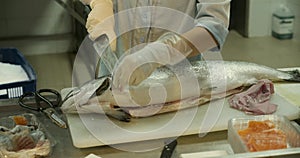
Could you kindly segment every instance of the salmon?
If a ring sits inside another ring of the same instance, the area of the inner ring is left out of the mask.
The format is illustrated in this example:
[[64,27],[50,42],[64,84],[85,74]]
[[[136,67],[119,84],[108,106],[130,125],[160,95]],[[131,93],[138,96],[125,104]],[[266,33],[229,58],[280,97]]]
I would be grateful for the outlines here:
[[274,123],[268,120],[264,120],[266,121],[250,121],[248,124],[248,128],[247,128],[243,130],[239,130],[238,133],[239,135],[245,143],[248,148],[248,150],[252,152],[269,150],[282,149],[287,148],[287,137],[285,133],[275,127]]
[[[300,82],[300,74],[298,70],[290,71],[282,71],[266,66],[253,63],[238,61],[223,61],[218,60],[214,61],[197,61],[189,63],[183,62],[170,66],[164,66],[159,68],[155,71],[146,79],[137,86],[129,86],[127,93],[115,91],[112,82],[113,76],[104,76],[98,79],[91,81],[89,85],[84,85],[78,89],[86,89],[74,95],[68,97],[67,101],[61,107],[65,113],[74,113],[87,112],[96,112],[89,103],[94,101],[103,108],[103,112],[116,118],[121,119],[125,117],[124,112],[131,117],[146,117],[158,114],[170,112],[197,106],[204,104],[213,100],[224,98],[227,96],[241,92],[245,90],[250,86],[262,79],[267,79],[273,82]],[[94,87],[87,93],[87,87]],[[120,110],[123,113],[121,117],[112,115],[121,115]]]

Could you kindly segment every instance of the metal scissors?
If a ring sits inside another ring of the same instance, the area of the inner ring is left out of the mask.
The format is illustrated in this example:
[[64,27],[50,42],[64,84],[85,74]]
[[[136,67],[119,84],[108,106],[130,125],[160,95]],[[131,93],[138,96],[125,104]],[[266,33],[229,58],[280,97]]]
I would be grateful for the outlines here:
[[[60,93],[55,90],[51,89],[41,89],[35,92],[29,92],[25,93],[20,97],[18,102],[21,107],[40,112],[43,112],[48,118],[57,125],[62,128],[67,128],[67,126],[65,122],[59,117],[58,113],[55,109],[55,108],[60,106],[61,104],[61,97]],[[35,103],[29,102],[30,101],[33,96],[35,100]],[[50,101],[54,99],[56,100],[54,101]]]

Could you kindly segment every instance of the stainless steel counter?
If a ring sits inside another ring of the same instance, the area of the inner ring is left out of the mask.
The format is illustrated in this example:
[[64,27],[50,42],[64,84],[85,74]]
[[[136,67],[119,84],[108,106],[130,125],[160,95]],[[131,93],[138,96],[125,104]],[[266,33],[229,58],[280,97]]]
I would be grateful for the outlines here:
[[[22,108],[17,105],[17,99],[11,99],[9,100],[0,100],[0,117],[1,117],[31,112],[36,115],[41,123],[43,124],[47,131],[49,131],[56,142],[56,144],[50,157],[60,158],[61,157],[66,157],[81,158],[86,156],[92,153],[100,156],[104,158],[127,157],[140,157],[147,158],[160,157],[161,152],[163,148],[159,148],[155,150],[144,152],[135,153],[131,152],[122,151],[109,146],[94,147],[90,148],[81,149],[73,147],[71,136],[68,129],[64,129],[60,128],[51,122],[44,114],[40,113],[35,113]],[[300,148],[293,148],[276,151],[275,150],[271,151],[251,153],[239,154],[234,154],[232,150],[230,145],[227,141],[227,131],[211,132],[202,138],[197,135],[190,135],[177,138],[178,144],[174,153],[174,157],[178,157],[184,153],[192,153],[205,151],[218,150],[226,151],[229,154],[225,157],[270,157],[268,156],[277,157],[300,157]],[[127,144],[132,146],[139,145],[145,142],[141,142],[137,143],[133,143]]]

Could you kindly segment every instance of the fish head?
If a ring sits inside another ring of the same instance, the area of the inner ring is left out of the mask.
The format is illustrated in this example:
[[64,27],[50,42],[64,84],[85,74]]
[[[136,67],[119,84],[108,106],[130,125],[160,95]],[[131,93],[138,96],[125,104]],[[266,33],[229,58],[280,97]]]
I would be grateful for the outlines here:
[[80,106],[86,104],[92,97],[96,95],[100,95],[104,93],[105,91],[109,90],[111,86],[112,80],[111,76],[103,76],[96,79],[93,79],[87,82],[81,86],[80,87],[76,87],[69,92],[64,99],[61,109],[65,112],[76,111],[76,106]]
[[105,91],[110,90],[111,90],[112,81],[112,77],[110,76],[102,76],[104,77],[100,77],[98,80],[97,84],[100,84],[99,88],[96,90],[96,95],[98,96],[102,95]]
[[78,105],[82,105],[87,103],[89,99],[93,97],[95,94],[100,95],[102,94],[111,87],[111,77],[109,76],[103,76],[96,79],[91,80],[87,82],[79,88],[79,92],[74,96],[74,98]]

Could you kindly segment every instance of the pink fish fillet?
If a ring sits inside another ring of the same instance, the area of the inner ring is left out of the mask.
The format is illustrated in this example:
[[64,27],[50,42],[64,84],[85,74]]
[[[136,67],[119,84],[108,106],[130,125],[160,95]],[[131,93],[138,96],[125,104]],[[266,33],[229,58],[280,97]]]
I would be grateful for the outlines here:
[[233,108],[243,111],[248,114],[253,114],[257,115],[266,114],[271,114],[275,112],[278,106],[270,102],[271,95],[274,93],[274,86],[273,84],[270,80],[264,79],[258,81],[258,83],[250,87],[248,90],[234,95],[228,99],[230,106]]

